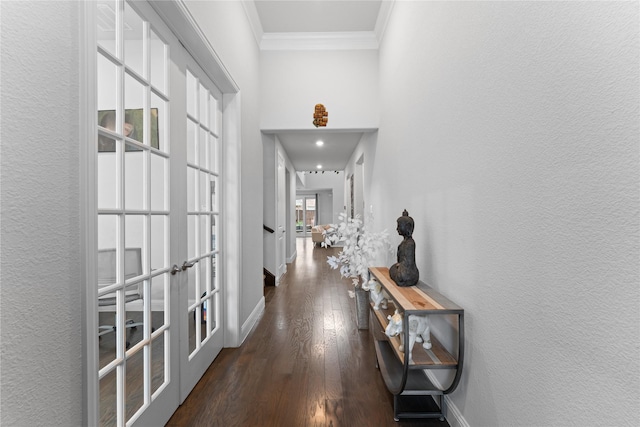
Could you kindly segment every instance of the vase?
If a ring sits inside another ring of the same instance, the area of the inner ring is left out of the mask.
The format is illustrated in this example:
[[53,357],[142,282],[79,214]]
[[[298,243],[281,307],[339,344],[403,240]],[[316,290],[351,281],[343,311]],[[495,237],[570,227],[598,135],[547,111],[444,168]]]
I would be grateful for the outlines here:
[[370,309],[369,298],[369,291],[364,289],[359,285],[355,289],[356,314],[356,318],[357,328],[360,330],[365,330],[369,328],[369,313]]

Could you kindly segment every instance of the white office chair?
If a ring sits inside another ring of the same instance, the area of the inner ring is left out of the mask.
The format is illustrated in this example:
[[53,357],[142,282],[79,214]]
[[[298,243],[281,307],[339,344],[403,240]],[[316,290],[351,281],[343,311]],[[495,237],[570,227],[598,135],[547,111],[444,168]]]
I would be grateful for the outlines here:
[[[98,264],[98,289],[116,283],[116,249],[103,249],[98,251],[97,266]],[[125,280],[142,275],[142,267],[141,248],[126,248],[124,258]],[[125,289],[125,304],[143,298],[142,280],[134,289]],[[99,307],[116,305],[116,293],[112,292],[98,297]],[[111,332],[115,332],[117,326],[113,325],[99,325],[98,337]],[[136,322],[128,318],[125,322],[125,334],[130,329],[135,329],[139,326],[143,326],[143,322]],[[127,339],[126,347],[129,347],[130,343]]]

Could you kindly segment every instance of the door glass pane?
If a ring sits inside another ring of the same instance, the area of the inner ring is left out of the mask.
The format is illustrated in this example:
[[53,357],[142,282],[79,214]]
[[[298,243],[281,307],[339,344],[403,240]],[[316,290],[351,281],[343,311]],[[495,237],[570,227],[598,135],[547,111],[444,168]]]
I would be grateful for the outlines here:
[[196,163],[196,147],[198,132],[198,128],[197,124],[192,121],[188,119],[187,122],[187,134],[186,138],[187,146],[187,163],[195,165]]
[[124,83],[124,101],[125,110],[124,136],[131,138],[139,142],[143,142],[145,129],[144,126],[144,112],[143,112],[145,88],[141,83],[126,73]]
[[218,140],[215,136],[211,135],[209,137],[209,160],[208,167],[211,172],[218,173],[218,166],[217,162],[218,158],[217,154],[218,144]]
[[150,238],[151,242],[150,247],[150,268],[151,272],[162,268],[168,265],[167,226],[168,217],[164,215],[152,215],[150,218]]
[[98,0],[96,9],[97,39],[98,44],[114,56],[116,56],[116,24],[117,22],[116,15],[118,8],[115,0]]
[[205,168],[207,167],[207,155],[208,135],[207,131],[202,128],[200,128],[198,148],[198,166]]
[[187,220],[187,231],[188,253],[188,258],[191,259],[195,258],[196,254],[196,242],[197,244],[196,235],[196,223],[197,215],[188,215]]
[[162,92],[166,94],[166,80],[167,58],[167,47],[166,45],[153,30],[150,30],[149,44],[151,65],[150,66],[150,72],[149,72],[151,84]]
[[[116,123],[114,114],[116,113],[117,107],[118,67],[112,62],[102,55],[98,54],[97,65],[97,78],[100,83],[97,88],[98,114],[98,124],[104,128],[114,131],[116,130],[115,123]],[[104,117],[107,111],[113,114],[108,117]]]
[[199,118],[198,113],[198,82],[195,76],[187,69],[186,78],[186,86],[187,108],[187,114],[191,116],[196,120]]
[[132,210],[139,210],[144,209],[146,200],[145,195],[145,183],[146,179],[144,158],[145,152],[133,144],[126,143],[124,157],[124,185],[125,209]]
[[144,371],[144,358],[143,360],[144,351],[139,351],[127,359],[126,364],[126,385],[125,389],[126,395],[126,420],[130,419],[142,406],[144,402],[144,383],[142,375]]
[[126,349],[131,348],[141,341],[144,337],[144,307],[143,303],[144,283],[142,280],[141,282],[125,287],[125,331]]
[[118,193],[117,156],[115,151],[116,143],[115,139],[102,135],[98,135],[98,142],[97,171],[97,203],[99,209],[116,209],[118,206]]
[[213,254],[211,258],[211,278],[212,290],[215,290],[219,288],[217,277],[217,259],[215,254]]
[[152,278],[150,291],[151,299],[152,321],[152,329],[157,330],[166,324],[166,319],[165,308],[168,277],[166,273]]
[[218,101],[214,96],[210,94],[209,97],[209,126],[211,131],[217,135],[219,135],[217,125],[217,117]]
[[117,425],[117,372],[115,369],[110,372],[100,379],[100,426],[109,427]]
[[98,314],[99,328],[99,369],[103,368],[116,359],[116,342],[115,325],[116,319],[115,306],[111,306],[105,312],[101,307]]
[[169,350],[165,347],[168,341],[164,338],[166,333],[162,333],[152,341],[151,352],[151,394],[155,393],[165,382],[165,353]]
[[306,211],[305,214],[305,222],[306,226],[305,230],[307,233],[311,232],[311,228],[315,225],[315,198],[305,198],[305,207]]
[[218,203],[217,188],[218,188],[217,183],[217,177],[212,175],[208,178],[210,178],[210,185],[211,211],[218,211],[219,209]]
[[217,249],[216,245],[217,229],[216,219],[216,215],[211,215],[210,220],[211,218],[211,229],[210,227],[211,233],[211,251],[215,251]]
[[209,177],[206,172],[198,172],[199,180],[199,197],[198,195],[199,201],[199,212],[205,212],[209,210],[209,197],[207,197],[207,193]]
[[206,127],[209,127],[209,111],[208,106],[209,94],[206,88],[201,84],[199,86],[199,102],[200,100],[199,116],[201,124]]
[[144,27],[142,18],[125,2],[124,17],[124,43],[125,63],[127,67],[133,70],[139,75],[143,75],[143,62],[145,58],[143,50],[143,43]]
[[210,229],[207,223],[209,216],[207,215],[200,215],[200,226],[199,228],[201,236],[199,246],[199,254],[203,254],[209,252],[207,247],[209,239],[208,233]]
[[156,211],[166,211],[168,204],[166,187],[167,183],[168,162],[166,158],[154,153],[150,153],[150,196],[151,210]]
[[196,309],[189,311],[188,317],[189,327],[189,354],[191,354],[195,351],[196,347],[197,338],[196,337]]
[[196,174],[196,170],[188,166],[187,171],[187,212],[194,212],[197,210],[196,203],[196,180],[197,176]]
[[[119,233],[118,224],[118,215],[107,215],[103,214],[98,216],[98,250],[109,249],[115,249],[116,245],[117,237]],[[98,264],[98,274],[99,280],[101,276],[100,273],[101,266]],[[110,277],[113,277],[113,283],[115,283],[115,273]],[[97,263],[100,264],[100,258]]]
[[211,296],[209,303],[207,307],[207,313],[209,324],[209,330],[214,331],[217,325],[219,297],[220,293],[216,293]]
[[146,244],[146,215],[125,215],[125,243],[126,247],[125,252],[125,281],[140,276],[145,270]]
[[152,91],[151,97],[150,124],[151,133],[150,134],[150,143],[151,147],[158,149],[164,152],[168,152],[168,147],[166,143],[167,134],[166,133],[166,124],[168,120],[166,102]]

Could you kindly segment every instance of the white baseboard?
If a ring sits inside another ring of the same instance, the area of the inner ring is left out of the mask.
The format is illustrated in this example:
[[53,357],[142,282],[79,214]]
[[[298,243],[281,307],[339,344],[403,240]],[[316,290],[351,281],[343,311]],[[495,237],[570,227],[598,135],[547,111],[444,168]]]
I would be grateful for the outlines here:
[[288,258],[287,258],[286,262],[289,264],[293,263],[297,257],[297,251],[294,251],[292,255]]
[[[465,419],[460,411],[449,396],[445,394],[444,399],[446,403],[446,419],[450,426],[451,427],[470,427],[469,423]],[[429,379],[437,388],[442,389],[443,388],[439,381],[431,371],[425,369],[425,372]]]
[[252,312],[242,326],[240,332],[240,341],[239,346],[243,343],[265,310],[265,299],[263,296],[258,302]]

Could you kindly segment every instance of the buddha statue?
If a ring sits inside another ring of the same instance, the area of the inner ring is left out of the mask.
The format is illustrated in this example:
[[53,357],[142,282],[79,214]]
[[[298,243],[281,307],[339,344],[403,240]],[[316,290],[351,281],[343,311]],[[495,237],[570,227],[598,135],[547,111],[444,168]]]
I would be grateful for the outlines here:
[[414,222],[405,208],[402,214],[397,220],[397,231],[399,235],[403,236],[403,240],[398,247],[397,254],[397,262],[389,268],[389,273],[391,278],[398,286],[405,287],[418,284],[419,274],[415,261],[415,242],[412,237],[414,226]]

